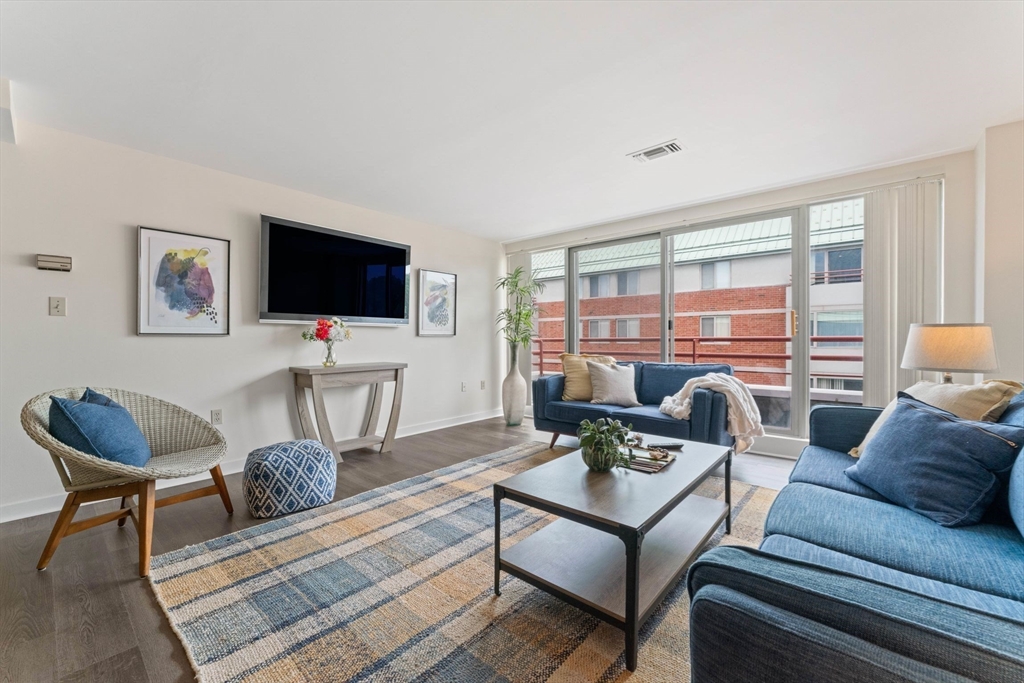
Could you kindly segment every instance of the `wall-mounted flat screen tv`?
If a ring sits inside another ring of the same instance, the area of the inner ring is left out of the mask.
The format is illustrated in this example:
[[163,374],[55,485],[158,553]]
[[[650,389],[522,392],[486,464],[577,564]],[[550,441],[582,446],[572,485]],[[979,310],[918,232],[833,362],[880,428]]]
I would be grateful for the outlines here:
[[338,317],[349,323],[393,325],[409,324],[410,246],[375,238],[261,215],[260,322],[309,322],[319,318]]

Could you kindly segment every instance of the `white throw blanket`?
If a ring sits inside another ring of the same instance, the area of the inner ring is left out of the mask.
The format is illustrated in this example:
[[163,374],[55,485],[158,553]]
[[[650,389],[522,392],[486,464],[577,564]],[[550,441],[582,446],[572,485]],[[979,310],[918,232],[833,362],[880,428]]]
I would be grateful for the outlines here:
[[746,385],[734,376],[721,373],[709,373],[706,375],[688,380],[682,390],[672,396],[665,397],[660,407],[660,411],[677,419],[689,419],[692,405],[691,396],[695,389],[702,388],[724,394],[727,402],[727,432],[736,439],[735,451],[739,453],[748,450],[753,443],[755,437],[764,435],[760,412]]

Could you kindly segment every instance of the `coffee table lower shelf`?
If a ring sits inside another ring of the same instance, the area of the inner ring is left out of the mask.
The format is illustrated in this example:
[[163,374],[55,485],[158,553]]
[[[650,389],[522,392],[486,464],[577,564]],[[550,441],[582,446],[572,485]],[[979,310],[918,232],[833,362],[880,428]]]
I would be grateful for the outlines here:
[[[500,569],[568,602],[619,628],[626,627],[626,555],[623,541],[615,535],[564,519],[559,519],[500,553]],[[638,623],[642,624],[681,577],[686,567],[726,518],[730,508],[721,501],[690,495],[644,536],[639,557],[639,580]]]

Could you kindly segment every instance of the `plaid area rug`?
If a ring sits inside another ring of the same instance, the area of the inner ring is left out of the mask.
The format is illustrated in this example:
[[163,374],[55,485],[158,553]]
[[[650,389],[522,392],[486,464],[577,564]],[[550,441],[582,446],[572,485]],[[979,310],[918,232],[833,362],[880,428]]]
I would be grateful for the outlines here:
[[[150,582],[201,681],[271,681],[276,682],[399,681],[660,681],[689,679],[688,602],[682,580],[642,629],[638,671],[631,675],[625,670],[623,632],[513,577],[503,575],[501,598],[493,596],[493,483],[567,453],[531,443],[487,455],[331,504],[153,558]],[[734,534],[723,537],[727,543],[757,545],[765,517],[776,491],[733,482]],[[505,500],[502,519],[503,547],[509,547],[553,520],[549,516]],[[723,479],[711,478],[697,491],[700,495],[722,498]],[[709,543],[709,548],[723,540],[720,530]]]

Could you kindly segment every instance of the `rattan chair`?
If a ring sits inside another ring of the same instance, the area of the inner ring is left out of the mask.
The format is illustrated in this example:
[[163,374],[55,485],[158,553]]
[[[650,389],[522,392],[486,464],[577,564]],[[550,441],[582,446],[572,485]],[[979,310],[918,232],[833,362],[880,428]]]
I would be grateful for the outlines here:
[[[66,388],[40,394],[26,403],[21,413],[21,425],[32,439],[50,453],[68,495],[37,565],[37,569],[44,570],[64,537],[116,519],[121,527],[130,516],[139,532],[139,573],[143,578],[149,574],[154,509],[204,496],[219,494],[228,514],[234,511],[219,464],[226,452],[226,441],[222,434],[202,418],[174,404],[145,395],[113,388],[94,388],[126,408],[139,426],[151,449],[152,457],[144,467],[134,467],[99,458],[74,449],[52,437],[48,432],[50,396],[78,399],[86,388]],[[210,471],[214,485],[156,500],[154,481],[191,476]],[[72,523],[80,504],[121,497],[121,509]],[[137,495],[139,499],[137,511],[132,505],[130,498]]]

